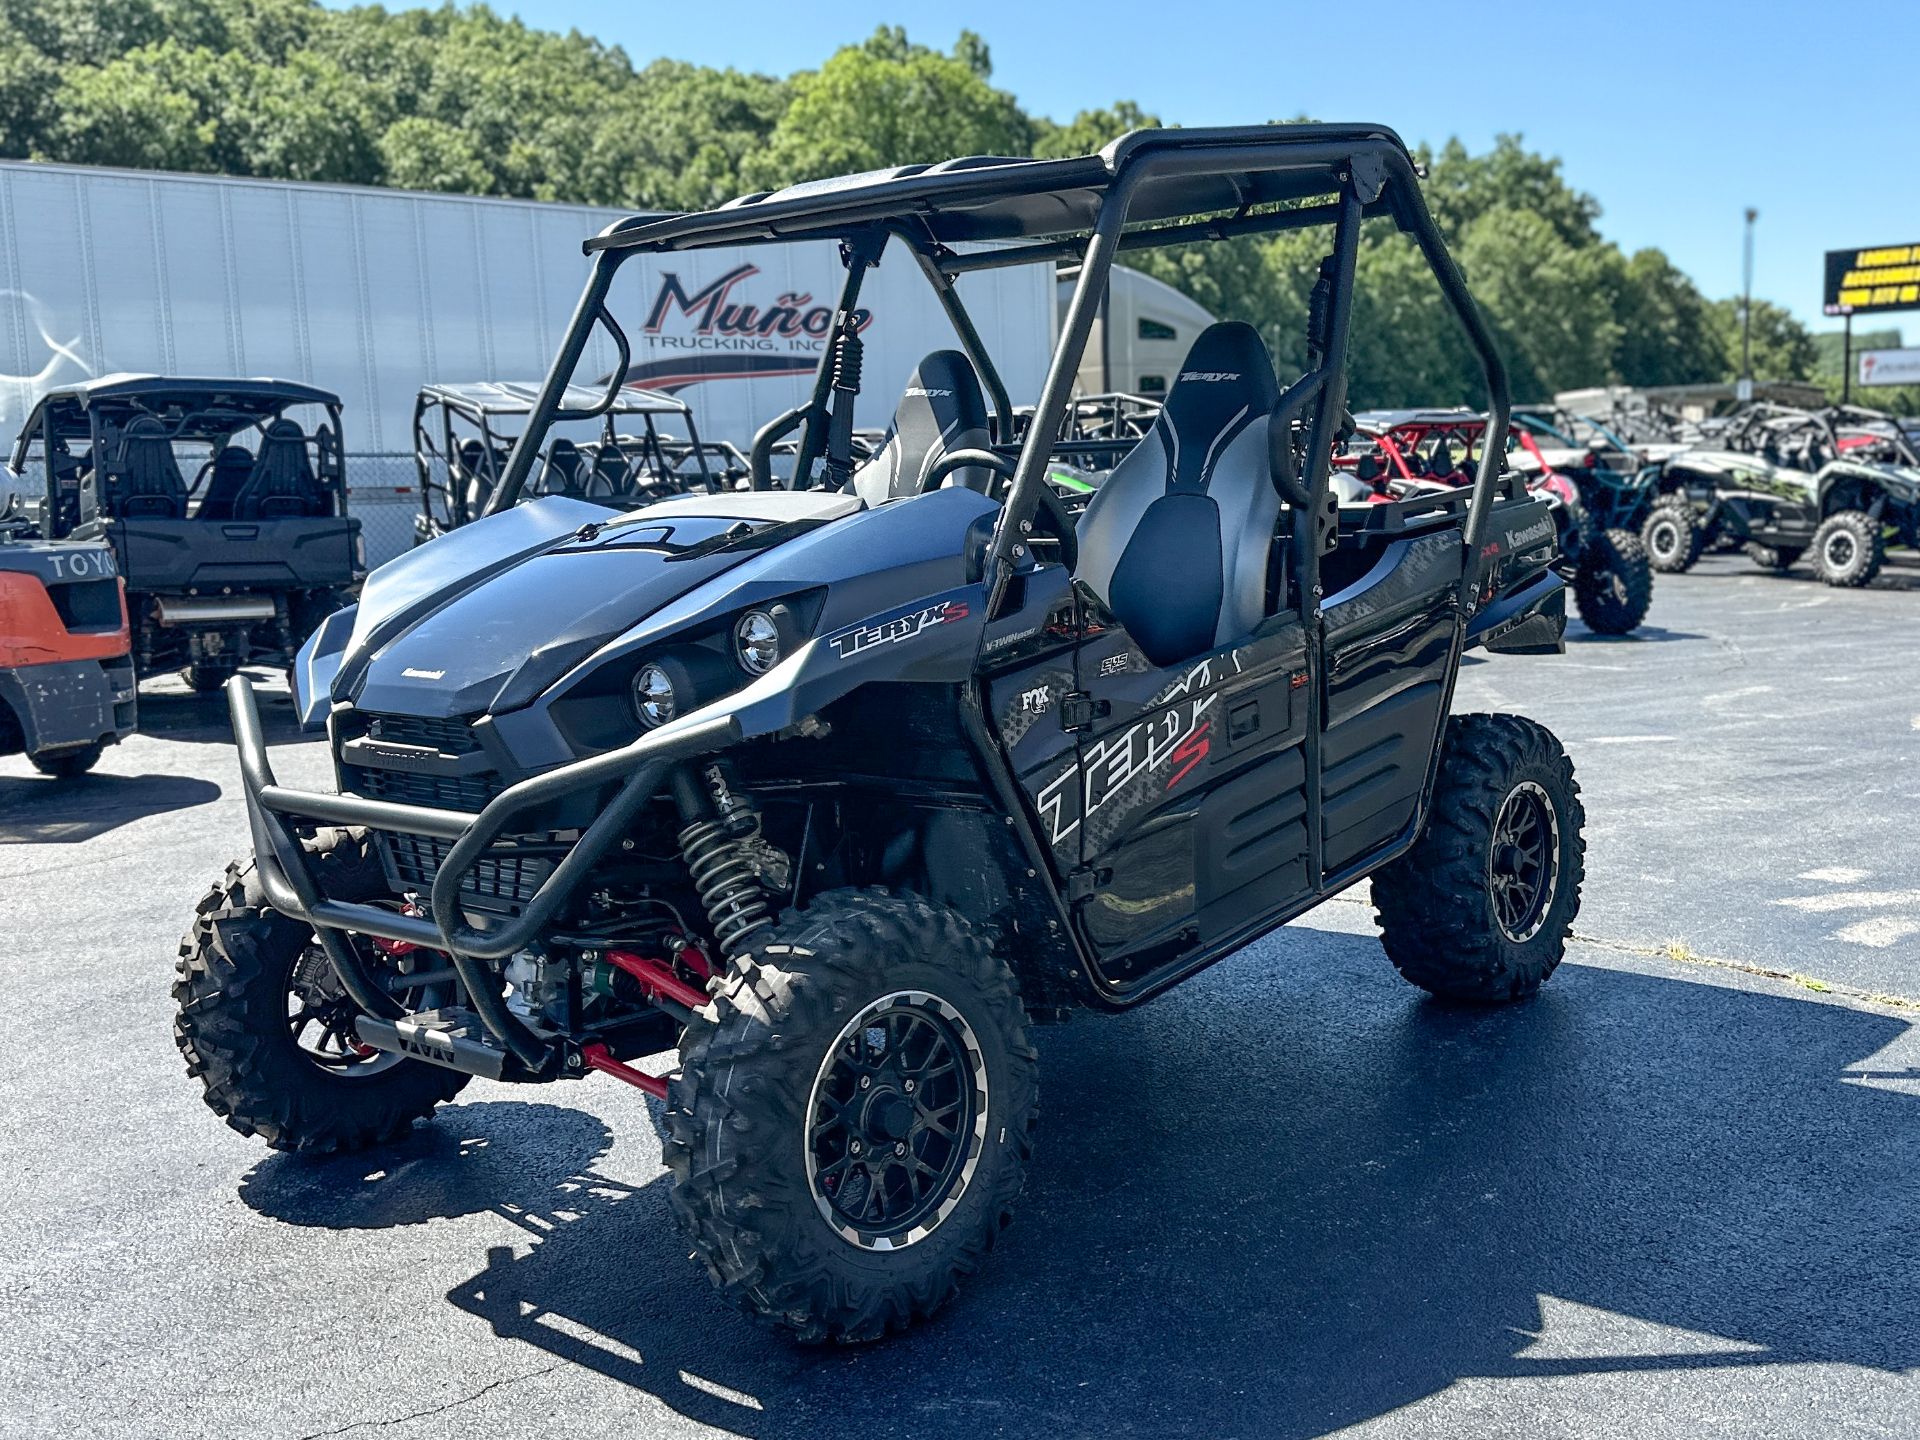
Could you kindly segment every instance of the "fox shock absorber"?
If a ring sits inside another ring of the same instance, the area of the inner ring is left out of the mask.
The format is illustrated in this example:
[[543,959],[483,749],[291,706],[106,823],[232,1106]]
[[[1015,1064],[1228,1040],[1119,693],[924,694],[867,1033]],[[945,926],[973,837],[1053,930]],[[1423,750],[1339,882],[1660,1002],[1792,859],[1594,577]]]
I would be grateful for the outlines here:
[[723,763],[715,761],[696,772],[686,766],[678,767],[673,778],[673,790],[685,824],[677,837],[681,852],[719,948],[728,955],[744,949],[753,934],[771,924],[771,903],[761,880],[754,846],[760,831],[760,816],[751,799],[735,788]]

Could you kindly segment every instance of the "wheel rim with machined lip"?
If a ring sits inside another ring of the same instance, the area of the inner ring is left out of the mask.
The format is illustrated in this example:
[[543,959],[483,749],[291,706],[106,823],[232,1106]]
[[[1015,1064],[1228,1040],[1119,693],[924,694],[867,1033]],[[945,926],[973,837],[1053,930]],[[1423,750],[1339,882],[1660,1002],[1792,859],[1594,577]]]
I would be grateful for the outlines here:
[[873,1000],[844,1026],[822,1060],[809,1097],[803,1143],[809,1189],[819,1213],[841,1238],[865,1250],[897,1250],[925,1238],[958,1206],[977,1169],[986,1135],[989,1097],[984,1055],[971,1025],[954,1006],[925,990],[900,990]]
[[1827,537],[1825,555],[1828,564],[1835,569],[1844,569],[1852,564],[1858,552],[1857,544],[1853,535],[1845,531],[1837,531]]
[[1496,815],[1488,857],[1488,885],[1496,922],[1505,936],[1514,943],[1524,943],[1541,932],[1556,895],[1559,869],[1559,830],[1556,809],[1543,787],[1532,781],[1522,781],[1506,795]]

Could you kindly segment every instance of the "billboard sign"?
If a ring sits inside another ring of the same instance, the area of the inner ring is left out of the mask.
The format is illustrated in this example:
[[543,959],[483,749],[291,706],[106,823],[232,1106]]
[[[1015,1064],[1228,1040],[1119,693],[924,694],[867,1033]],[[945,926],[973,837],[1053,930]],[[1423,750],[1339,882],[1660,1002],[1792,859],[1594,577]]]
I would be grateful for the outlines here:
[[1920,385],[1920,348],[1866,350],[1856,356],[1857,368],[1856,383],[1862,386],[1879,386]]
[[1904,244],[1827,252],[1825,258],[1824,313],[1830,315],[1866,314],[1920,307],[1920,244]]

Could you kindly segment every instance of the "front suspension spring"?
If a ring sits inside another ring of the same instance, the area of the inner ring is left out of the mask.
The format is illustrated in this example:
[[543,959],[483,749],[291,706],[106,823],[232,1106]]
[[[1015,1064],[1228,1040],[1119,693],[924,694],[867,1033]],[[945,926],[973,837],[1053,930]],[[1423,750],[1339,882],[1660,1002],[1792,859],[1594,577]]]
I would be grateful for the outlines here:
[[686,825],[678,835],[681,851],[719,947],[727,954],[737,953],[749,935],[771,924],[771,908],[750,849],[749,839],[736,834],[725,820],[703,819]]

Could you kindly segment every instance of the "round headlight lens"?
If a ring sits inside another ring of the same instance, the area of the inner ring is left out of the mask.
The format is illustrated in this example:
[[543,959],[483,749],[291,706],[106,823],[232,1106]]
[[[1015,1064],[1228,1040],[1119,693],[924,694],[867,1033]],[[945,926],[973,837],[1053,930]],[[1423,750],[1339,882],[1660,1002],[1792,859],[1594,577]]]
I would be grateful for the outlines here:
[[735,627],[735,646],[740,665],[752,675],[764,675],[780,661],[782,648],[781,629],[774,616],[765,611],[753,610],[744,615]]
[[678,707],[678,699],[671,675],[658,663],[647,663],[636,673],[632,686],[635,711],[641,721],[650,728],[661,726],[674,718]]

